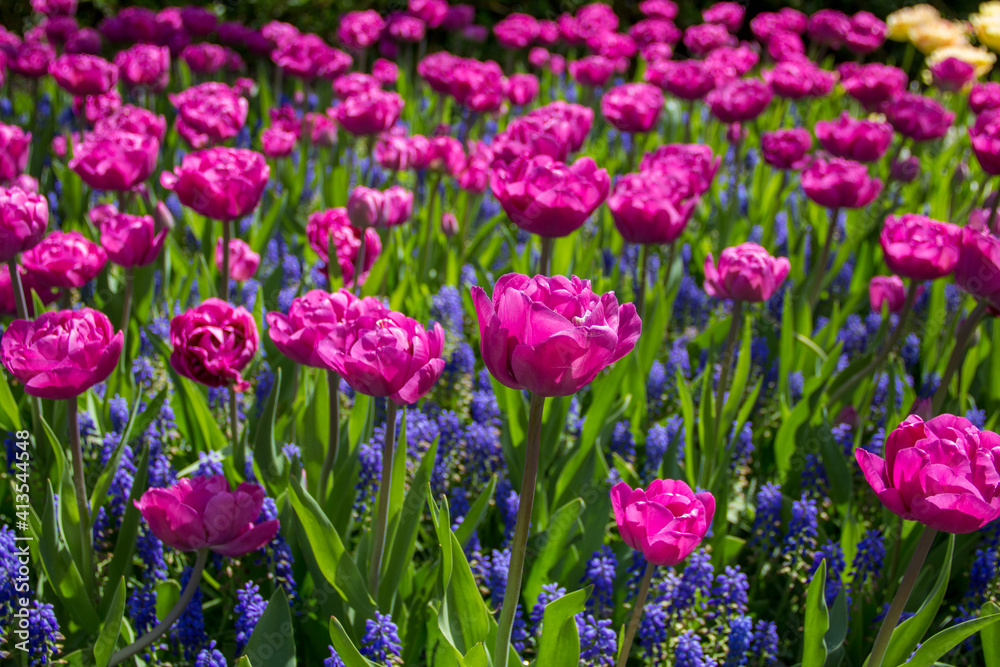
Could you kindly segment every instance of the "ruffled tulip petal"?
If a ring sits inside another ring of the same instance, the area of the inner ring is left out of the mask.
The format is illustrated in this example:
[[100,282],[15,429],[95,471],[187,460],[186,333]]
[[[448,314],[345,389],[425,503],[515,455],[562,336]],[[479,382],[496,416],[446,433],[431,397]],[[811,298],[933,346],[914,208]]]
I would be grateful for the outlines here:
[[260,523],[247,530],[234,539],[224,544],[211,546],[211,550],[221,555],[231,557],[240,557],[259,550],[268,544],[277,534],[280,522],[276,519]]

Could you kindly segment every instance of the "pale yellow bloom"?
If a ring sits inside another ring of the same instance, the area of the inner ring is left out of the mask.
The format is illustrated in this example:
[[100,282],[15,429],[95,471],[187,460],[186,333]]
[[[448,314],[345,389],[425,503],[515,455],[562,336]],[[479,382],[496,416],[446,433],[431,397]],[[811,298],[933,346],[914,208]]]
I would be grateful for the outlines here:
[[886,19],[888,38],[897,41],[909,41],[911,30],[916,26],[935,21],[941,18],[937,9],[927,4],[918,4],[913,6],[900,9],[888,15]]
[[993,15],[983,14],[974,14],[970,16],[970,21],[974,27],[977,38],[984,45],[995,50],[1000,50],[1000,14]]
[[981,3],[979,7],[979,13],[985,16],[1000,16],[1000,0],[990,0],[990,1]]
[[984,48],[965,44],[954,46],[944,47],[935,51],[926,58],[926,65],[930,67],[949,58],[954,58],[972,65],[975,69],[975,75],[977,79],[988,73],[996,62],[996,55]]
[[914,26],[910,31],[910,39],[914,46],[924,54],[929,54],[941,48],[948,46],[954,46],[967,43],[967,33],[963,24],[942,19],[938,19]]

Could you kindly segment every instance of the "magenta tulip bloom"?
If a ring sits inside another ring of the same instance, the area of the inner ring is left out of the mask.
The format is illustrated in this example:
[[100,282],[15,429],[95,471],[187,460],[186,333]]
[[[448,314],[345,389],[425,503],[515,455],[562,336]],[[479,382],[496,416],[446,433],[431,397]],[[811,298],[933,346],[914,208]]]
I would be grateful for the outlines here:
[[880,237],[886,263],[893,272],[914,280],[933,280],[951,274],[959,260],[962,229],[952,224],[938,221],[920,214],[905,214],[901,216],[890,215],[886,218]]
[[496,163],[490,181],[492,191],[513,223],[526,231],[546,237],[563,237],[578,229],[606,198],[610,187],[610,179],[605,169],[600,169],[590,157],[581,158],[571,165],[567,165],[548,156],[540,155],[529,158],[522,156],[510,164]]
[[962,289],[978,299],[987,303],[995,311],[1000,310],[1000,238],[986,230],[968,226],[961,229],[960,254],[954,270],[956,284]]
[[759,302],[768,300],[780,286],[790,270],[790,264],[787,258],[774,258],[758,244],[748,242],[737,246],[724,249],[720,255],[717,268],[711,253],[706,257],[704,265],[705,278],[704,289],[711,296],[721,299],[728,299],[751,302]]
[[88,308],[65,310],[44,313],[33,320],[14,320],[7,328],[0,342],[0,359],[8,371],[22,384],[29,395],[53,400],[73,399],[97,384],[106,380],[117,365],[123,345],[123,332],[115,333],[109,319],[101,312]]
[[31,0],[31,6],[34,11],[49,16],[70,16],[75,14],[77,9],[77,0]]
[[590,130],[593,120],[593,110],[574,103],[555,102],[537,109],[524,116],[513,118],[504,131],[496,136],[491,147],[496,159],[510,163],[520,156],[547,155],[557,160],[565,162],[570,154],[580,149]]
[[209,298],[200,305],[172,318],[170,324],[170,341],[173,350],[169,360],[172,367],[181,375],[209,387],[233,387],[237,391],[245,391],[250,385],[241,377],[241,372],[250,362],[258,350],[259,338],[255,322],[251,314],[243,306],[235,307],[217,298]]
[[976,114],[980,114],[987,110],[1000,108],[1000,83],[992,82],[981,82],[973,85],[969,92],[969,96],[968,100],[970,109]]
[[388,86],[395,84],[399,76],[399,69],[395,62],[382,58],[378,58],[372,65],[372,75],[381,85]]
[[623,357],[633,349],[641,332],[641,322],[632,303],[620,306],[613,292],[597,295],[591,290],[590,281],[577,278],[534,276],[511,273],[499,278],[494,286],[492,302],[480,286],[471,289],[479,323],[483,361],[492,375],[503,385],[539,396],[567,396],[575,393],[589,383],[605,368]]
[[621,132],[649,132],[655,124],[664,105],[663,93],[655,86],[644,83],[627,83],[610,89],[601,98],[601,110],[608,122]]
[[647,562],[657,565],[672,567],[678,565],[697,548],[704,538],[712,523],[715,511],[715,499],[710,492],[694,493],[687,484],[681,481],[654,479],[646,490],[639,488],[633,489],[625,482],[618,483],[610,492],[615,519],[622,539],[630,547],[641,552]]
[[908,82],[908,78],[905,72],[899,68],[878,63],[870,63],[847,70],[841,70],[841,82],[845,91],[864,105],[866,109],[873,110],[881,104],[903,93]]
[[774,93],[784,98],[791,99],[801,99],[809,97],[821,97],[830,93],[835,82],[835,75],[816,66],[808,60],[793,59],[780,62],[773,68],[764,72],[763,76]]
[[678,15],[678,5],[672,0],[643,0],[639,5],[639,9],[645,16],[656,17],[672,20]]
[[166,130],[166,119],[162,116],[143,108],[130,105],[124,105],[109,115],[99,120],[95,126],[93,134],[99,135],[117,131],[149,136],[154,138],[162,144]]
[[845,110],[837,120],[818,121],[815,126],[816,137],[823,148],[834,156],[862,162],[875,162],[885,154],[893,138],[893,129],[888,123],[865,119],[859,120],[852,118]]
[[178,95],[172,95],[170,99],[178,109],[176,124],[177,131],[193,148],[198,149],[219,144],[236,136],[246,121],[248,110],[248,101],[224,84],[209,83],[190,89]]
[[[231,279],[238,282],[243,282],[252,278],[260,264],[260,255],[252,250],[248,244],[240,239],[231,239],[229,243],[230,263],[229,267]],[[216,266],[221,269],[223,262],[223,249],[221,236],[217,241],[215,249],[215,258]]]
[[404,105],[404,101],[397,93],[380,90],[371,90],[366,93],[350,97],[334,109],[333,114],[334,119],[347,131],[356,136],[364,136],[381,133],[392,127],[396,122]]
[[18,49],[15,56],[8,63],[10,70],[25,77],[34,79],[39,78],[48,73],[49,64],[55,59],[55,50],[45,42],[25,42]]
[[35,247],[42,239],[46,230],[49,216],[48,203],[44,197],[35,193],[25,191],[18,187],[0,187],[0,262],[7,262],[19,254]]
[[118,70],[115,65],[97,56],[82,54],[65,54],[55,59],[49,66],[49,71],[59,86],[71,94],[80,96],[105,94],[118,80]]
[[659,60],[651,63],[645,73],[646,80],[650,83],[658,86],[666,92],[680,99],[689,100],[701,99],[715,88],[715,79],[703,60]]
[[364,73],[356,72],[350,72],[339,77],[332,82],[332,89],[335,96],[341,100],[345,100],[352,96],[364,94],[374,90],[381,90],[381,85],[375,77]]
[[849,50],[856,54],[867,54],[876,50],[884,44],[887,33],[887,24],[871,13],[866,11],[859,11],[851,17],[848,31],[845,37],[845,43]]
[[722,159],[714,155],[710,147],[703,144],[669,144],[658,147],[655,151],[645,154],[640,163],[640,171],[659,172],[670,178],[686,180],[693,194],[698,197],[709,190],[720,165]]
[[215,30],[218,23],[218,19],[214,13],[204,7],[190,6],[181,7],[180,16],[184,29],[194,36],[205,37],[209,35]]
[[666,244],[674,242],[686,228],[698,200],[687,179],[673,178],[661,172],[646,171],[626,174],[619,178],[608,200],[608,206],[612,213],[615,225],[622,237],[629,243],[656,244]]
[[332,333],[319,343],[318,354],[327,366],[337,371],[352,388],[361,393],[375,397],[387,397],[398,405],[408,405],[416,402],[432,388],[444,370],[445,363],[441,356],[444,340],[443,328],[436,322],[429,331],[411,318],[396,311],[384,310],[365,312],[336,326]]
[[114,129],[109,129],[104,132],[95,132],[88,134],[83,142],[74,146],[73,156],[67,165],[75,171],[86,184],[97,190],[114,191],[128,191],[148,178],[155,167],[160,147],[157,137]]
[[850,18],[841,11],[830,9],[821,9],[809,17],[807,31],[811,40],[838,49],[843,45],[850,30]]
[[773,94],[769,86],[759,79],[738,79],[712,91],[706,96],[706,101],[713,116],[722,122],[731,123],[744,122],[755,119],[761,114],[771,101]]
[[702,18],[707,23],[714,23],[722,25],[730,32],[734,33],[738,32],[744,21],[746,10],[742,4],[736,2],[726,1],[716,3],[702,11]]
[[321,65],[329,59],[332,49],[322,38],[315,34],[309,33],[296,35],[292,38],[278,45],[271,55],[276,66],[289,75],[307,80],[312,80],[318,75]]
[[1000,109],[994,109],[985,112],[977,116],[975,123],[969,127],[968,131],[972,148],[982,168],[987,174],[995,176],[1000,174]]
[[168,231],[165,227],[157,231],[156,224],[152,216],[135,216],[116,212],[102,216],[99,223],[101,245],[111,261],[119,266],[130,268],[149,265],[157,259],[163,247]]
[[531,15],[515,12],[510,14],[494,25],[493,32],[502,48],[509,49],[519,49],[527,47],[535,40],[539,33],[538,21]]
[[376,10],[372,10],[348,12],[341,17],[337,35],[340,42],[353,51],[361,51],[375,44],[385,26],[385,22]]
[[0,123],[0,183],[6,183],[12,180],[22,173],[27,165],[32,133],[24,131],[21,127],[14,125],[7,125]]
[[32,280],[43,287],[66,288],[79,288],[97,276],[107,263],[107,256],[104,250],[75,231],[69,232],[53,231],[34,247],[22,254],[22,264],[32,275]]
[[504,95],[514,104],[518,106],[523,106],[529,104],[537,97],[539,89],[539,83],[537,77],[531,74],[513,74],[504,81]]
[[942,91],[957,92],[975,80],[976,76],[976,70],[974,65],[953,57],[949,57],[928,67],[934,85]]
[[[334,334],[335,329],[343,333],[339,325],[365,314],[380,314],[387,309],[374,297],[359,298],[346,289],[341,289],[331,294],[321,290],[311,290],[304,295],[293,299],[287,315],[271,310],[266,315],[269,335],[280,352],[296,363],[313,367],[333,370],[318,354],[319,343]],[[342,341],[337,344],[343,348]]]
[[611,78],[615,70],[615,61],[600,55],[591,55],[569,63],[569,72],[574,81],[582,85],[590,87],[604,87]]
[[[352,225],[349,219],[345,208],[335,208],[324,211],[317,211],[309,216],[306,233],[309,244],[325,263],[330,263],[329,248],[333,244],[336,255],[336,260],[345,285],[352,286],[357,279],[362,285],[382,250],[381,240],[376,230],[369,228],[363,230]],[[355,277],[355,265],[363,240],[365,249],[361,276]]]
[[627,34],[643,49],[654,44],[673,45],[680,41],[683,33],[671,20],[660,18],[648,18],[639,21],[631,26]]
[[243,482],[233,491],[223,474],[207,477],[183,478],[169,488],[150,488],[134,504],[149,526],[151,533],[165,544],[181,551],[208,549],[221,555],[236,558],[250,554],[266,546],[278,532],[280,522],[276,519],[256,523],[261,511],[266,494],[259,485]]
[[761,138],[761,154],[766,163],[777,169],[789,169],[796,170],[801,169],[807,165],[812,157],[808,154],[812,144],[812,137],[808,130],[801,128],[783,129],[764,133]]
[[870,305],[873,312],[882,313],[883,305],[887,305],[889,313],[897,313],[902,309],[905,302],[906,292],[902,279],[896,275],[891,276],[874,276],[869,283],[869,289]]
[[273,126],[264,129],[261,135],[261,151],[265,156],[273,158],[282,158],[291,155],[297,143],[298,138],[295,134],[280,127]]
[[933,529],[956,534],[971,533],[1000,517],[1000,472],[997,467],[1000,456],[1000,435],[989,431],[981,431],[965,418],[944,414],[925,421],[915,414],[909,417],[886,438],[884,459],[859,447],[854,453],[866,479],[886,508],[904,519],[919,522]]
[[161,186],[176,193],[182,204],[207,217],[219,220],[237,220],[251,213],[259,203],[270,174],[270,170],[263,155],[250,150],[217,147],[185,155],[181,164],[174,172],[165,172],[160,175]]
[[690,26],[684,31],[683,43],[691,53],[697,56],[704,56],[722,46],[734,46],[738,43],[736,37],[729,32],[725,26],[715,23],[705,23]]
[[917,94],[903,93],[884,104],[882,108],[889,122],[897,132],[916,141],[927,141],[941,138],[946,134],[956,115],[948,111],[936,100]]
[[865,165],[849,160],[834,158],[827,160],[823,158],[816,158],[801,174],[801,185],[807,196],[816,203],[827,208],[860,208],[870,204],[881,191],[882,185],[880,179],[870,176]]

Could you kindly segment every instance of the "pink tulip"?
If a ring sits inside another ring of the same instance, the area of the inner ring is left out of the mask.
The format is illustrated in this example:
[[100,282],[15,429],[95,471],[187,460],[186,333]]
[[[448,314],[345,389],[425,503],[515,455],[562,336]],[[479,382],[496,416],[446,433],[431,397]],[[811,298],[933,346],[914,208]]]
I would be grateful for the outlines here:
[[29,395],[53,400],[73,399],[97,384],[107,379],[118,363],[123,344],[123,332],[115,333],[109,319],[101,312],[88,308],[65,310],[44,313],[33,320],[14,320],[7,328],[0,343],[0,359],[9,372],[22,384]]
[[184,30],[197,37],[205,37],[211,34],[215,30],[218,23],[218,19],[214,13],[204,7],[192,6],[181,7],[180,14]]
[[426,24],[420,18],[401,13],[391,13],[384,32],[391,38],[397,42],[414,44],[423,40],[426,33]]
[[818,121],[815,126],[816,137],[826,151],[837,157],[863,162],[875,162],[885,154],[893,137],[892,127],[888,123],[865,119],[859,120],[852,118],[845,110],[837,120],[825,121]]
[[359,298],[346,289],[341,289],[331,294],[321,290],[311,290],[304,295],[293,299],[287,315],[271,310],[266,315],[269,335],[280,352],[296,363],[313,367],[333,370],[321,357],[318,352],[320,341],[338,333],[337,346],[343,348],[343,329],[341,325],[364,314],[380,314],[387,309],[374,297]]
[[703,99],[715,86],[715,79],[702,60],[663,60],[651,63],[645,74],[647,81],[658,86],[666,92],[680,99],[689,100]]
[[504,81],[504,94],[514,105],[523,106],[529,104],[537,97],[539,89],[539,83],[537,77],[531,74],[513,74]]
[[148,524],[151,533],[165,544],[181,551],[208,549],[220,555],[236,558],[250,554],[266,546],[278,532],[280,522],[276,519],[256,523],[266,495],[260,485],[243,482],[233,491],[223,474],[209,477],[183,478],[169,488],[150,488],[134,504]]
[[77,9],[77,0],[31,0],[31,6],[34,11],[47,16],[59,16],[63,15],[67,16],[74,15]]
[[[336,256],[337,263],[345,285],[352,286],[356,280],[362,285],[367,278],[368,274],[382,250],[381,240],[376,230],[370,228],[362,230],[351,225],[345,208],[336,208],[324,211],[318,211],[309,216],[306,231],[307,238],[311,246],[324,262],[329,263],[329,248],[332,243]],[[365,245],[364,263],[360,277],[355,277],[355,266],[362,242],[362,238]]]
[[[157,230],[157,226],[152,216],[133,216],[116,211],[100,217],[99,221],[95,220],[100,229],[100,237],[101,245],[111,261],[119,266],[130,268],[149,265],[157,259],[163,247],[169,229],[163,228]],[[90,218],[95,217],[93,210]]]
[[65,54],[55,59],[49,66],[49,72],[60,86],[71,94],[80,96],[104,94],[118,81],[118,71],[115,65],[97,56],[82,54]]
[[977,116],[975,123],[969,127],[968,131],[972,148],[983,170],[988,174],[993,176],[1000,175],[1000,108],[986,111]]
[[697,56],[704,56],[713,50],[721,46],[733,46],[737,45],[737,39],[722,25],[713,22],[689,26],[684,32],[683,43],[691,53]]
[[377,11],[373,10],[347,12],[340,19],[340,25],[337,33],[339,41],[352,51],[361,51],[375,44],[386,24]]
[[614,73],[615,67],[614,61],[603,56],[591,55],[569,63],[569,72],[573,80],[584,86],[593,87],[604,87]]
[[171,101],[177,108],[176,130],[192,147],[199,149],[218,144],[234,137],[245,124],[249,107],[246,99],[224,84],[209,82],[186,90],[179,94],[170,96]]
[[905,72],[899,68],[878,63],[870,63],[845,70],[841,70],[841,80],[844,90],[852,97],[858,100],[866,109],[873,110],[881,104],[903,93],[908,82],[908,78]]
[[946,110],[941,104],[932,98],[910,93],[902,93],[884,104],[882,108],[889,122],[897,132],[908,138],[918,141],[927,141],[941,138],[947,133],[956,115]]
[[0,262],[7,262],[21,253],[31,249],[38,245],[45,233],[49,216],[48,203],[45,198],[35,193],[27,192],[18,187],[0,187]]
[[808,130],[801,128],[794,128],[762,133],[761,142],[761,154],[765,162],[776,169],[801,169],[807,165],[811,158],[808,152],[812,144],[812,137]]
[[825,159],[819,156],[801,174],[801,185],[806,195],[816,203],[827,208],[861,208],[871,203],[881,191],[883,185],[879,179],[870,176],[865,165],[849,160],[839,158]]
[[907,214],[900,216],[890,215],[886,219],[880,236],[880,240],[886,263],[893,272],[913,280],[931,280],[944,277],[951,274],[959,260],[962,229],[952,224],[938,221],[920,214]]
[[615,187],[608,199],[608,206],[612,213],[615,225],[622,237],[629,243],[666,244],[674,242],[684,231],[698,201],[688,181],[670,177],[658,172],[647,171],[626,174],[617,180]]
[[448,238],[455,236],[458,232],[458,221],[454,213],[450,211],[447,211],[442,214],[441,223],[441,230]]
[[99,135],[116,131],[120,131],[152,137],[162,144],[166,131],[166,119],[162,116],[143,108],[130,105],[125,105],[100,120],[95,125],[94,134]]
[[625,482],[618,483],[610,492],[615,519],[623,541],[633,549],[640,551],[647,562],[663,566],[677,566],[699,546],[710,528],[715,513],[715,499],[710,492],[694,493],[687,484],[681,481],[655,479],[646,490],[639,488],[633,489]]
[[55,58],[55,52],[48,44],[39,42],[25,42],[18,49],[15,56],[8,63],[10,70],[25,77],[36,79],[47,74],[50,64]]
[[605,169],[599,169],[590,157],[581,158],[572,165],[567,165],[548,156],[540,155],[533,157],[519,157],[510,164],[496,163],[490,180],[491,189],[512,222],[526,231],[546,237],[559,237],[567,235],[578,229],[606,198],[610,187],[610,179]]
[[534,110],[528,114],[513,119],[504,131],[496,136],[491,147],[496,159],[506,162],[511,162],[521,155],[547,155],[561,161],[566,161],[570,154],[580,149],[591,127],[593,119],[593,110],[580,105],[563,102],[555,102]]
[[802,99],[808,97],[821,97],[830,93],[835,82],[835,75],[816,66],[807,60],[788,60],[777,64],[774,68],[765,72],[764,77],[773,92],[781,97],[789,99]]
[[745,44],[737,46],[722,46],[714,50],[705,57],[704,61],[705,69],[713,79],[716,87],[721,87],[741,77],[749,72],[758,64],[760,57],[756,51]]
[[928,67],[933,82],[936,87],[944,91],[955,92],[960,90],[975,80],[976,76],[976,70],[974,65],[953,57],[949,57]]
[[869,283],[869,295],[872,312],[882,313],[883,305],[887,305],[889,313],[897,313],[902,309],[905,302],[906,292],[902,279],[898,276],[874,276]]
[[680,41],[683,33],[671,20],[662,18],[648,18],[639,21],[631,26],[628,33],[641,48],[654,44],[662,44],[673,45]]
[[1000,83],[994,82],[981,82],[973,85],[969,92],[969,108],[976,114],[980,114],[987,110],[1000,108]]
[[236,220],[250,214],[259,203],[271,172],[262,154],[250,150],[218,147],[185,155],[180,166],[173,172],[163,172],[160,178],[162,186],[176,193],[182,204],[205,216],[219,220]]
[[608,122],[621,132],[649,132],[654,126],[664,105],[664,98],[661,91],[652,85],[644,83],[629,83],[609,89],[601,98],[601,110]]
[[430,390],[443,372],[445,363],[441,356],[444,340],[443,328],[436,322],[429,331],[414,320],[398,312],[383,309],[362,313],[336,326],[332,333],[318,344],[318,354],[327,366],[337,371],[352,388],[365,395],[388,398],[398,405],[408,405],[416,402]]
[[[475,6],[463,4],[455,5],[450,5],[444,0],[409,0],[408,4],[410,12],[424,20],[432,28],[440,27],[449,31],[459,31],[471,25],[475,19]],[[445,8],[444,13],[439,10]],[[418,5],[421,9],[415,9]]]
[[960,250],[959,257],[954,269],[956,284],[963,290],[989,305],[994,312],[1000,310],[1000,238],[986,230],[968,226],[961,229]]
[[83,116],[90,123],[96,125],[99,121],[112,115],[124,105],[121,95],[114,87],[106,93],[99,95],[90,95],[86,97],[75,97],[72,106],[73,112],[78,116]]
[[333,116],[340,126],[355,136],[366,136],[381,133],[392,127],[396,122],[404,105],[404,101],[397,93],[379,90],[372,90],[365,93],[352,96],[334,109]]
[[265,156],[273,158],[287,157],[292,153],[296,145],[298,138],[295,134],[279,127],[272,126],[263,130],[261,134],[261,151]]
[[338,65],[344,60],[331,54],[332,48],[318,35],[309,33],[296,35],[292,38],[278,45],[271,55],[276,66],[289,75],[307,80],[312,80],[318,75],[323,64],[332,58],[338,60]]
[[884,459],[861,448],[855,449],[855,455],[864,476],[886,508],[904,519],[919,522],[933,529],[956,534],[971,533],[1000,517],[1000,471],[996,468],[1000,455],[1000,435],[989,431],[981,431],[965,418],[944,414],[925,421],[915,414],[909,417],[886,438]]
[[717,268],[710,252],[706,258],[704,266],[705,278],[704,289],[711,296],[721,299],[729,299],[750,302],[759,302],[768,300],[781,285],[790,270],[790,264],[787,258],[774,258],[762,246],[748,242],[737,246],[724,249],[720,255]]
[[537,37],[539,33],[538,21],[532,16],[523,13],[513,12],[494,25],[493,32],[502,48],[509,49],[522,49],[530,45]]
[[676,3],[671,0],[644,0],[638,4],[640,11],[646,16],[657,17],[665,19],[672,20],[678,15],[678,7]]
[[851,24],[848,16],[840,11],[829,9],[822,9],[810,16],[807,30],[811,40],[838,50],[847,39]]
[[655,151],[645,154],[640,163],[640,171],[658,172],[670,178],[686,180],[693,195],[699,196],[709,190],[720,165],[722,159],[714,155],[710,147],[703,144],[669,144],[658,147]]
[[[260,255],[252,250],[248,244],[240,239],[230,239],[229,245],[230,279],[239,282],[243,282],[252,278],[259,266],[261,260]],[[223,252],[222,239],[218,238],[215,249],[215,259],[216,267],[221,269],[223,262]]]
[[390,86],[395,84],[399,76],[399,67],[392,61],[380,58],[375,61],[372,66],[372,75],[382,86]]
[[457,177],[458,184],[462,189],[479,194],[485,191],[488,186],[494,154],[491,146],[481,142],[469,141],[467,160]]
[[106,264],[107,256],[104,250],[75,231],[69,232],[53,231],[35,246],[22,254],[22,264],[32,275],[32,280],[43,287],[66,288],[79,288],[97,276]]
[[73,156],[67,165],[89,186],[98,190],[123,192],[130,190],[148,178],[155,168],[160,146],[157,137],[114,129],[108,129],[103,132],[95,132],[88,134],[83,142],[74,146]]
[[716,3],[702,11],[702,18],[707,23],[714,23],[722,25],[730,32],[734,33],[738,32],[744,21],[746,10],[742,4],[735,2],[725,1]]
[[807,58],[806,53],[805,45],[800,35],[789,31],[782,30],[773,34],[767,43],[767,53],[775,62],[780,63],[788,61],[801,61]]
[[0,123],[0,183],[5,183],[11,181],[23,172],[27,165],[32,134],[15,125],[7,125]]
[[714,90],[707,95],[706,101],[713,116],[719,120],[728,123],[745,122],[757,118],[769,104],[773,95],[770,88],[763,81],[756,79],[739,79]]
[[887,33],[887,24],[871,13],[866,11],[858,11],[850,20],[849,27],[844,40],[849,50],[854,53],[861,55],[870,53],[876,50],[884,44]]
[[513,273],[501,277],[495,284],[491,301],[482,288],[474,286],[471,291],[479,323],[482,357],[491,374],[503,385],[519,390],[526,390],[537,396],[567,396],[575,393],[591,382],[603,369],[622,358],[633,349],[641,333],[641,322],[632,303],[620,306],[612,291],[599,296],[591,290],[590,281],[576,278],[537,276],[533,278]]
[[210,43],[198,43],[185,46],[181,51],[179,57],[188,67],[193,74],[216,74],[227,62],[227,52],[225,48],[219,45]]
[[250,385],[241,377],[241,372],[250,362],[258,350],[259,338],[254,319],[244,307],[236,307],[217,298],[209,298],[200,305],[172,318],[170,324],[170,340],[173,352],[170,357],[170,364],[179,374],[209,387],[234,387],[236,391],[245,391]]

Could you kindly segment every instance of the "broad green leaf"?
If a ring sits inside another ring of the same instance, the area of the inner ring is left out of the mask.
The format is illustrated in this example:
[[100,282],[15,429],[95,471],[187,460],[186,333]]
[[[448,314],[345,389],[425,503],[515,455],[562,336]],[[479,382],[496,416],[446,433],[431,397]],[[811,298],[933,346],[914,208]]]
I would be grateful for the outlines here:
[[472,536],[486,512],[492,499],[497,482],[497,476],[494,475],[475,501],[459,526],[455,532],[460,544],[464,547]]
[[277,586],[249,639],[244,653],[253,664],[267,665],[267,667],[296,667],[296,648],[291,613],[286,593],[283,587]]
[[817,570],[807,590],[803,643],[803,656],[802,663],[803,667],[814,665],[818,667],[823,665],[827,657],[828,649],[825,641],[825,637],[829,629],[829,616],[825,598],[826,576],[827,570],[825,558]]
[[296,477],[291,477],[289,484],[292,493],[289,495],[296,514],[308,538],[308,545],[324,577],[357,612],[366,617],[371,617],[375,610],[375,603],[369,594],[364,579],[356,564],[344,547],[339,535],[313,498],[302,488],[301,483]]
[[268,483],[281,487],[287,477],[285,456],[278,452],[274,435],[275,418],[277,410],[282,380],[282,370],[278,368],[274,376],[274,383],[256,425],[256,431],[254,437],[253,456],[259,472]]
[[920,642],[934,621],[945,595],[950,575],[955,544],[955,534],[949,535],[947,550],[944,561],[939,571],[935,585],[914,616],[899,624],[893,631],[883,663],[884,667],[896,667],[904,663]]
[[569,539],[585,506],[584,501],[578,498],[563,506],[552,515],[547,530],[530,539],[528,544],[529,554],[536,554],[522,584],[524,599],[531,601],[536,600],[545,582],[551,581],[550,573],[557,564],[565,558]]
[[0,384],[0,428],[12,432],[17,431],[21,429],[21,421],[19,409],[10,389],[10,380],[5,377],[5,381]]
[[904,667],[931,667],[954,648],[977,632],[995,625],[1000,619],[1000,614],[993,614],[954,625],[924,641]]
[[582,589],[566,595],[547,604],[544,609],[541,634],[538,651],[537,665],[547,667],[576,667],[580,661],[580,644],[575,615],[584,610],[588,591]]
[[99,636],[94,646],[94,657],[97,667],[107,667],[113,654],[119,638],[124,610],[126,593],[126,583],[124,579],[120,579],[111,597],[112,601]]
[[331,643],[333,647],[346,667],[377,667],[376,663],[369,661],[362,656],[349,637],[338,619],[331,616],[329,624]]
[[[980,630],[980,637],[982,645],[984,658],[984,667],[1000,667],[1000,626],[990,624]],[[989,602],[982,608],[981,612],[982,616],[991,616],[1000,613],[1000,606],[993,602]]]

